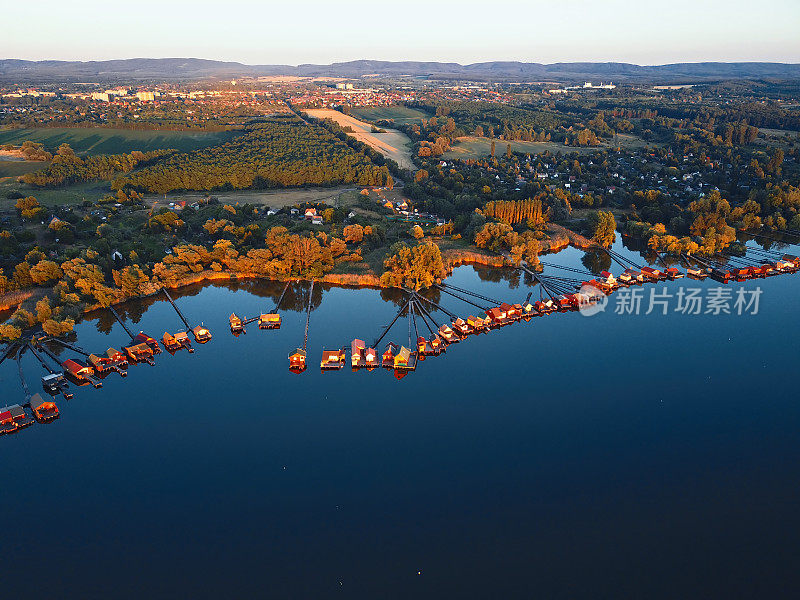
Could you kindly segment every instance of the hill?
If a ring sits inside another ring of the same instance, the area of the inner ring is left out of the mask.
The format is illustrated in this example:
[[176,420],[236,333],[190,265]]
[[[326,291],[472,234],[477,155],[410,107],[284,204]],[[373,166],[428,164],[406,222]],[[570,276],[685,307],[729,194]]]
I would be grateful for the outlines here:
[[0,81],[11,82],[127,81],[166,80],[182,81],[203,79],[277,75],[358,77],[374,74],[392,77],[407,76],[453,79],[512,81],[552,80],[570,82],[591,79],[644,82],[679,83],[737,79],[800,79],[800,64],[753,62],[722,63],[718,62],[684,63],[644,66],[627,63],[557,63],[549,64],[501,61],[467,64],[433,62],[360,60],[322,65],[313,64],[289,65],[252,65],[193,58],[133,58],[107,61],[30,61],[15,59],[0,59]]

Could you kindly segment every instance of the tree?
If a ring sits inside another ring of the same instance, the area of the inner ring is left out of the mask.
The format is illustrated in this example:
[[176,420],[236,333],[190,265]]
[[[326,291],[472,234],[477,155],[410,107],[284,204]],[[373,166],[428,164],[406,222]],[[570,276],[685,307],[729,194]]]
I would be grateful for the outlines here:
[[45,210],[39,203],[36,198],[32,196],[18,199],[15,206],[23,218],[32,219],[40,218],[44,214]]
[[38,301],[35,306],[36,310],[36,318],[39,323],[43,323],[52,317],[52,309],[48,298],[44,297]]
[[358,224],[348,225],[349,226],[344,227],[343,232],[344,238],[346,242],[353,243],[362,243],[364,236],[364,228]]
[[426,287],[430,287],[435,281],[443,278],[446,274],[439,247],[429,242],[410,247],[403,243],[399,243],[392,246],[389,254],[384,262],[385,270],[381,277],[381,284],[387,287],[406,287],[417,290]]
[[604,247],[608,247],[616,240],[616,222],[613,213],[610,211],[599,210],[589,215],[587,219],[592,240]]
[[422,228],[418,225],[415,225],[411,228],[410,233],[415,239],[419,240],[424,237],[424,232]]
[[61,279],[63,273],[58,264],[52,261],[42,260],[35,265],[29,271],[32,282],[38,285],[44,284],[50,281]]
[[491,157],[495,157],[496,145],[494,140],[492,140],[490,149],[490,153]]

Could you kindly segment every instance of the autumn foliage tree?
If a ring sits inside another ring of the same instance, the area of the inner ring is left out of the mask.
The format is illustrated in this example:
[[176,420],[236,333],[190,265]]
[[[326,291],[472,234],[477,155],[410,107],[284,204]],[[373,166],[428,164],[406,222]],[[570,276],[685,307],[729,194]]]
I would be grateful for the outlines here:
[[384,263],[385,271],[381,277],[381,284],[387,287],[404,287],[417,290],[422,288],[429,287],[436,281],[442,279],[446,274],[439,247],[432,243],[422,243],[412,247],[402,243],[393,245]]

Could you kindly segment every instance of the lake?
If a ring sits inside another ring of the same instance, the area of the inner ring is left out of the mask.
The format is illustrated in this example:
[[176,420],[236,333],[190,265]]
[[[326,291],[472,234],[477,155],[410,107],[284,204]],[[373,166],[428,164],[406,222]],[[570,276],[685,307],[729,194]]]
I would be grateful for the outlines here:
[[[319,372],[321,349],[347,346],[355,336],[371,343],[399,309],[400,298],[387,291],[315,287],[310,323],[308,370],[299,376],[288,371],[287,354],[303,342],[305,284],[289,295],[280,331],[259,331],[255,323],[237,339],[228,328],[229,313],[251,316],[272,307],[283,288],[281,283],[249,282],[183,290],[174,299],[190,320],[210,326],[215,338],[192,353],[158,354],[155,366],[131,365],[128,378],[108,375],[102,389],[72,386],[75,398],[59,402],[61,419],[0,438],[0,499],[5,517],[1,546],[6,597],[516,598],[598,598],[787,597],[799,593],[800,471],[800,412],[793,384],[798,353],[796,311],[800,274],[729,284],[729,290],[762,288],[757,314],[682,314],[674,310],[680,288],[699,288],[705,297],[721,284],[683,279],[641,288],[645,313],[651,288],[673,294],[667,314],[617,314],[617,293],[599,315],[555,314],[468,338],[399,380],[386,370]],[[460,266],[447,282],[501,300],[520,303],[535,288],[512,272]],[[154,337],[181,327],[170,304],[151,299],[123,305],[125,316]],[[90,316],[76,326],[78,345],[97,352],[127,341],[123,329],[105,314]],[[2,404],[23,401],[15,361],[0,365]],[[38,391],[42,369],[28,352],[22,361],[29,384]],[[544,260],[583,269],[580,252],[571,249]],[[465,317],[476,309],[442,294],[441,304]],[[386,340],[408,342],[407,321],[400,319]]]

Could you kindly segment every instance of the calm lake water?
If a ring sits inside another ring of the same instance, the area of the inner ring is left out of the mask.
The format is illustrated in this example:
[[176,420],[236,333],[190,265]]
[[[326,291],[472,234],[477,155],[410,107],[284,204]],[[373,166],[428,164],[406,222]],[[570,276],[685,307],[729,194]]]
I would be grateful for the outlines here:
[[[175,298],[189,319],[209,325],[215,338],[194,353],[159,354],[155,366],[133,365],[126,380],[111,374],[101,390],[73,386],[75,399],[60,402],[61,419],[0,438],[0,497],[5,523],[0,540],[4,597],[158,598],[245,597],[294,598],[628,598],[795,597],[800,590],[800,444],[800,408],[796,394],[798,274],[726,286],[763,289],[758,315],[685,315],[674,312],[635,316],[615,314],[615,295],[600,315],[556,314],[469,338],[397,381],[388,370],[319,372],[321,349],[348,345],[354,336],[372,342],[397,311],[399,299],[376,290],[315,289],[309,344],[309,370],[300,376],[288,372],[287,353],[303,342],[302,290],[291,297],[280,331],[259,331],[253,323],[245,336],[232,337],[227,320],[231,311],[249,316],[272,307],[283,285],[258,282],[190,289]],[[520,303],[534,287],[508,273],[461,267],[448,282],[500,299]],[[181,326],[169,303],[152,301],[126,305],[127,317],[156,338]],[[127,341],[120,325],[97,315],[77,325],[78,345],[96,352]],[[23,400],[14,360],[0,366],[2,404]],[[719,283],[684,280],[644,287],[643,312],[650,289],[713,288]],[[22,362],[31,387],[37,389],[42,370],[28,352]],[[580,252],[569,250],[545,260],[582,268]],[[402,319],[387,339],[407,343],[408,328]],[[473,307],[442,297],[443,305],[467,317]]]

